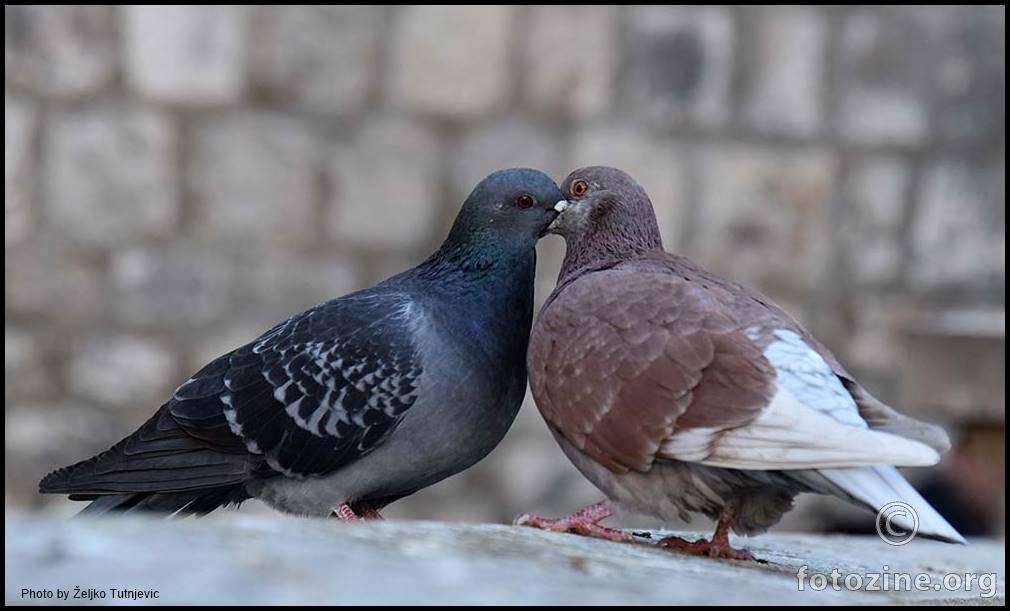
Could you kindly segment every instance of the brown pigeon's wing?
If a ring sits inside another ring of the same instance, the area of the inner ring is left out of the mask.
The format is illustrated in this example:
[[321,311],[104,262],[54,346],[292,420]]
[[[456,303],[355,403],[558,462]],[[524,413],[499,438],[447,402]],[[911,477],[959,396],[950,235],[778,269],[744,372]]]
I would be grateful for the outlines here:
[[784,323],[801,335],[804,340],[827,364],[856,404],[860,416],[872,429],[892,434],[926,444],[941,454],[950,449],[950,442],[947,434],[941,427],[920,421],[900,413],[879,400],[857,382],[854,377],[844,368],[832,352],[815,337],[806,331],[787,314],[769,301],[764,304],[768,310],[768,317]]
[[945,431],[940,427],[920,421],[902,414],[880,401],[858,383],[855,379],[841,364],[832,352],[784,311],[767,298],[746,287],[734,285],[739,291],[734,300],[746,299],[753,305],[748,314],[761,321],[761,327],[766,335],[777,330],[787,329],[794,332],[821,358],[855,404],[860,418],[866,422],[871,429],[888,433],[926,444],[938,452],[943,453],[950,449],[950,441]]
[[534,330],[529,354],[530,376],[534,396],[545,419],[574,445],[611,470],[647,470],[657,457],[739,469],[795,469],[880,463],[925,464],[935,463],[936,453],[922,445],[870,430],[827,363],[792,330],[779,333],[761,326],[767,321],[737,320],[736,314],[708,287],[675,274],[628,271],[619,268],[589,274],[564,287],[547,305]]
[[541,314],[531,339],[529,356],[530,378],[534,396],[545,419],[571,442],[611,470],[647,470],[663,445],[679,427],[734,427],[751,421],[770,400],[774,387],[774,373],[760,351],[732,319],[724,315],[702,288],[666,274],[637,274],[611,270],[590,274],[565,287]]
[[[817,361],[817,355],[828,365],[822,385],[831,385],[837,393],[843,388],[856,405],[854,412],[873,429],[922,443],[941,453],[946,452],[950,446],[949,438],[942,428],[903,415],[874,397],[847,371],[830,350],[769,298],[750,288],[713,275],[685,257],[663,253],[654,253],[645,257],[640,263],[650,268],[680,275],[706,285],[724,306],[729,308],[742,320],[748,321],[749,328],[761,335],[755,339],[763,346],[775,339],[774,332],[785,330],[795,332],[816,355],[808,355],[810,361]],[[833,377],[843,385],[840,389]]]
[[838,374],[844,385],[857,404],[861,416],[868,424],[870,428],[924,443],[940,453],[944,453],[950,449],[951,445],[948,435],[941,427],[914,419],[898,412],[869,393],[866,389],[850,378]]

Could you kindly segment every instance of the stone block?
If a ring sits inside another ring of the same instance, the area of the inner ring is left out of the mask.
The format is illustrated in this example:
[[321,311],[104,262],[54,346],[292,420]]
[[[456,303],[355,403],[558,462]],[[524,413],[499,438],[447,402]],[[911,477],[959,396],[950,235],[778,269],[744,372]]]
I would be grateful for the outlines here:
[[237,100],[245,89],[246,13],[245,7],[218,5],[189,6],[177,5],[129,5],[123,7],[124,66],[127,84],[142,96],[164,103],[199,106],[219,104]]
[[609,108],[613,95],[614,83],[619,62],[618,15],[615,7],[599,5],[543,5],[530,8],[523,57],[524,96],[529,105],[539,111],[577,119],[597,116]]
[[400,8],[395,15],[392,38],[389,92],[394,102],[410,109],[452,118],[468,118],[502,108],[508,103],[510,95],[510,53],[513,40],[513,8],[506,6],[412,6]]
[[845,140],[866,144],[916,145],[922,142],[929,133],[928,98],[931,76],[935,67],[931,61],[929,24],[922,19],[922,14],[908,7],[865,7],[852,10],[845,15],[840,34],[836,75],[838,126]]
[[730,92],[734,43],[733,21],[728,8],[713,6],[644,6],[631,8],[625,39],[627,46],[626,69],[622,71],[621,85],[628,107],[659,125],[695,124],[704,127],[716,127],[724,125],[730,117]]
[[102,248],[167,236],[176,228],[180,210],[179,179],[177,169],[177,135],[174,123],[168,116],[158,111],[136,106],[104,106],[64,112],[50,117],[46,132],[44,171],[45,203],[49,219],[60,232],[72,241],[91,247]]
[[316,227],[322,170],[320,145],[308,127],[296,118],[272,113],[244,112],[203,122],[194,133],[191,155],[186,166],[186,179],[195,203],[195,222],[197,231],[210,239],[223,241],[292,244],[312,243],[317,235]]
[[381,8],[374,6],[301,6],[262,6],[254,9],[252,21],[252,36],[255,44],[251,45],[249,58],[252,83],[257,94],[274,102],[298,107],[312,112],[345,113],[360,109],[370,97],[376,77],[380,58]]
[[832,153],[818,149],[787,151],[757,147],[717,146],[705,150],[700,157],[701,181],[697,212],[697,224],[692,233],[691,249],[701,264],[715,272],[778,296],[794,295],[809,299],[824,285],[822,281],[831,252],[829,242],[828,205],[834,194],[836,163]]
[[842,188],[845,205],[839,217],[840,229],[838,233],[847,266],[857,283],[885,287],[891,286],[900,279],[903,263],[902,230],[905,223],[908,194],[911,182],[908,164],[900,158],[881,155],[870,155],[859,159],[850,164],[847,178]]
[[224,316],[229,310],[234,282],[234,276],[231,263],[224,253],[197,247],[185,242],[180,241],[170,247],[156,248],[135,248],[117,252],[110,262],[112,309],[116,319],[125,325],[155,329],[200,329]]
[[44,361],[43,349],[36,337],[29,330],[5,325],[5,402],[44,395],[50,390],[51,377]]
[[424,125],[396,117],[382,117],[363,123],[349,141],[337,145],[331,157],[330,171],[332,198],[329,219],[330,234],[336,240],[369,248],[402,251],[433,242],[433,230],[439,217],[440,148],[436,135]]
[[274,251],[258,259],[254,256],[242,256],[238,263],[239,272],[243,274],[239,290],[239,301],[244,309],[255,304],[255,311],[270,315],[275,323],[291,315],[322,302],[330,300],[360,288],[354,262],[347,257],[331,253],[316,255]]
[[936,33],[931,40],[939,56],[933,71],[935,96],[934,107],[934,132],[942,141],[958,145],[976,145],[1005,146],[1005,121],[1006,99],[1005,62],[1006,53],[1005,6],[958,5],[949,7],[932,6],[924,9],[936,14]]
[[33,182],[36,169],[35,140],[37,120],[37,112],[33,104],[25,100],[5,96],[5,245],[10,246],[23,240],[30,230],[35,212]]
[[62,98],[73,98],[94,94],[110,83],[117,67],[116,7],[110,6],[70,6],[53,5],[49,6],[5,6],[5,84],[41,95]]
[[919,197],[910,231],[912,259],[908,272],[910,285],[919,290],[942,292],[950,300],[960,293],[962,297],[982,290],[991,295],[990,299],[1001,300],[1005,284],[1005,163],[974,163],[960,159],[937,159],[928,163],[920,176]]
[[71,352],[68,370],[68,389],[78,397],[103,406],[152,412],[167,399],[175,386],[183,381],[176,370],[176,359],[170,350],[159,342],[139,336],[108,334],[88,336],[75,342]]
[[59,329],[69,329],[93,324],[103,316],[107,307],[107,287],[100,263],[72,248],[65,241],[50,234],[46,234],[37,238],[7,249],[5,253],[5,313],[10,316],[44,321],[47,326]]
[[749,125],[758,132],[793,137],[807,137],[817,133],[821,125],[822,92],[828,33],[825,18],[820,9],[794,6],[766,7],[744,8],[751,30],[745,55],[743,114]]

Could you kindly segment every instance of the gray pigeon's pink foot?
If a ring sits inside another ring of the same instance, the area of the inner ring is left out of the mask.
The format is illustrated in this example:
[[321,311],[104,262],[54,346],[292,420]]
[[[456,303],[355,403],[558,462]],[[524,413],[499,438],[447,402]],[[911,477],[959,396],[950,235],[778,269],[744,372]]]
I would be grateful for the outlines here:
[[362,519],[351,507],[350,505],[343,503],[333,510],[331,515],[345,522],[351,522],[358,521]]
[[381,520],[383,519],[378,510],[366,503],[356,503],[352,505],[345,503],[339,506],[332,511],[332,516],[346,522],[366,520]]
[[612,515],[612,511],[608,503],[601,502],[564,517],[560,518],[551,518],[533,515],[524,513],[517,517],[513,524],[560,532],[571,533],[619,542],[635,542],[632,536],[619,530],[600,525],[597,523]]
[[660,547],[677,550],[689,554],[716,558],[747,561],[753,561],[757,560],[749,550],[733,548],[729,542],[729,531],[732,521],[732,509],[728,504],[719,520],[715,533],[710,540],[700,539],[696,541],[689,541],[679,537],[672,536],[664,538],[657,543]]

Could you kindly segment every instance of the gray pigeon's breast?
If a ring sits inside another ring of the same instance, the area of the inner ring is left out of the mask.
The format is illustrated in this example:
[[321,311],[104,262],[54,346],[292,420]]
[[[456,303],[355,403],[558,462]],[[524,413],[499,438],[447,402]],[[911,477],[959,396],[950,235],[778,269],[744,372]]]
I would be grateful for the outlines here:
[[332,508],[344,502],[405,496],[457,473],[476,463],[497,446],[513,422],[524,396],[525,377],[510,376],[480,355],[475,355],[457,340],[443,333],[436,333],[421,320],[416,329],[423,373],[420,378],[416,401],[389,435],[373,451],[325,477],[296,480],[276,478],[264,484],[256,496],[279,509],[306,515],[328,515]]
[[485,457],[502,439],[514,420],[522,401],[525,388],[525,378],[512,379],[489,363],[449,341],[440,339],[425,342],[424,369],[417,402],[408,412],[392,436],[374,453],[381,453],[394,463],[403,465],[400,482],[386,482],[376,490],[362,491],[363,496],[380,497],[412,492],[466,469]]

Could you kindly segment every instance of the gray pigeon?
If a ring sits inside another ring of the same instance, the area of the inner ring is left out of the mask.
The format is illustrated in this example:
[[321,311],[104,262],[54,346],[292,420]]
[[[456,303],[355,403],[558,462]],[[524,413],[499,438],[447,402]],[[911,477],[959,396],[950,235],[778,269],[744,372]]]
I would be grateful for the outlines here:
[[67,494],[74,500],[92,501],[85,511],[144,510],[197,515],[254,497],[286,512],[315,516],[335,515],[346,520],[376,516],[385,505],[468,468],[488,454],[506,434],[523,400],[526,385],[525,356],[532,317],[536,243],[556,215],[555,206],[563,197],[551,177],[532,169],[511,169],[490,174],[468,196],[444,244],[422,264],[368,289],[329,301],[287,319],[251,342],[215,360],[193,375],[141,428],[98,456],[48,474],[40,483],[40,492]]
[[[558,281],[533,329],[528,356],[531,385],[538,408],[567,456],[610,500],[662,519],[686,518],[694,511],[719,521],[713,540],[689,542],[673,536],[662,540],[661,545],[694,553],[737,559],[753,558],[747,551],[730,547],[728,529],[744,534],[760,533],[779,521],[799,492],[830,494],[875,511],[896,500],[912,505],[919,518],[919,534],[950,542],[965,541],[892,467],[935,465],[950,443],[943,430],[901,415],[871,396],[823,345],[769,299],[755,291],[710,274],[686,258],[664,252],[652,203],[642,188],[629,176],[614,168],[592,167],[574,171],[561,186],[568,199],[550,230],[565,237],[567,250]],[[523,514],[517,523],[626,541],[631,537],[597,523],[612,514],[606,501],[560,520]],[[909,518],[895,515],[890,526],[913,528]]]

